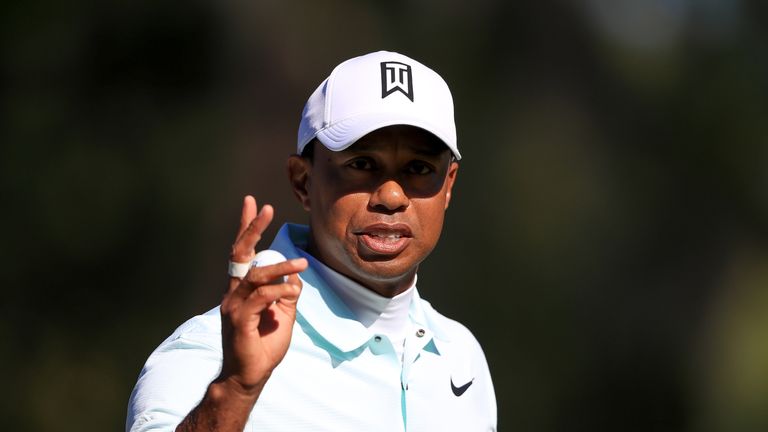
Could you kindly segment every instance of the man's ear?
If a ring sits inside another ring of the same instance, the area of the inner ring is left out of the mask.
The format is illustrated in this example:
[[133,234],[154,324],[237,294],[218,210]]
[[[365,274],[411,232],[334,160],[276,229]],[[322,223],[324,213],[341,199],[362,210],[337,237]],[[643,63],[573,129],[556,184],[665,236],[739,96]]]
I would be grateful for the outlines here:
[[292,155],[288,158],[287,167],[289,179],[294,194],[306,211],[310,211],[310,205],[309,188],[312,165],[310,160],[297,155]]
[[446,199],[445,202],[445,208],[447,211],[451,198],[452,188],[455,182],[457,176],[457,172],[459,167],[458,163],[454,161],[450,163],[449,169],[447,173],[444,186]]

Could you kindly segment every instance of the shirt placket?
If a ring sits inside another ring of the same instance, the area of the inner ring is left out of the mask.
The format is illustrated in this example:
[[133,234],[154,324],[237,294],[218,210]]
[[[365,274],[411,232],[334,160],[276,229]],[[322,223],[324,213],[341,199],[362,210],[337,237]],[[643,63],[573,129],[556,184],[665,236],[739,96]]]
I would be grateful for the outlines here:
[[412,369],[412,365],[419,359],[424,348],[433,339],[433,333],[421,326],[416,326],[407,335],[405,341],[402,361],[401,366],[401,408],[402,412],[404,429],[407,430],[407,396],[409,389],[409,383],[410,373]]

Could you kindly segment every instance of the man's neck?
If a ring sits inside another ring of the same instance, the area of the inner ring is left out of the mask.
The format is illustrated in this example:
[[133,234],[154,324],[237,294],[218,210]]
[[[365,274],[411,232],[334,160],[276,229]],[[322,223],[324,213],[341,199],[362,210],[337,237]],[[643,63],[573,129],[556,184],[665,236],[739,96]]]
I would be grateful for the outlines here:
[[311,266],[316,273],[326,284],[351,310],[363,325],[375,332],[381,332],[390,336],[400,336],[407,321],[411,301],[415,291],[415,281],[404,292],[393,297],[385,297],[332,269],[307,252],[301,252],[309,261]]

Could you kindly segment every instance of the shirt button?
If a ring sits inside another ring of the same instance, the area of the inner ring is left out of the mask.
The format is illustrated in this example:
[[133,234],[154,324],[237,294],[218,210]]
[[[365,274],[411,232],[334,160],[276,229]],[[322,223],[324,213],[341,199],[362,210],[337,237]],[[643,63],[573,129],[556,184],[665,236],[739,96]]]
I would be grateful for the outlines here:
[[374,341],[377,342],[381,342],[382,339],[380,335],[379,337],[378,335],[374,337]]
[[423,337],[425,334],[425,330],[423,329],[418,329],[416,333],[416,336],[419,337]]

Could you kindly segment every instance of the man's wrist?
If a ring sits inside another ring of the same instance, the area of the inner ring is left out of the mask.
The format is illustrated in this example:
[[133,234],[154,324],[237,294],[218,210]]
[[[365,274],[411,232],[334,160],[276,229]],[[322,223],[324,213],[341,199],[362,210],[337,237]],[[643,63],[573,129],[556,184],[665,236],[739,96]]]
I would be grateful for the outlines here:
[[219,377],[210,384],[210,392],[212,397],[217,400],[236,400],[253,404],[257,400],[269,377],[268,375],[256,384],[252,385],[245,385],[235,378],[231,376],[227,377]]

